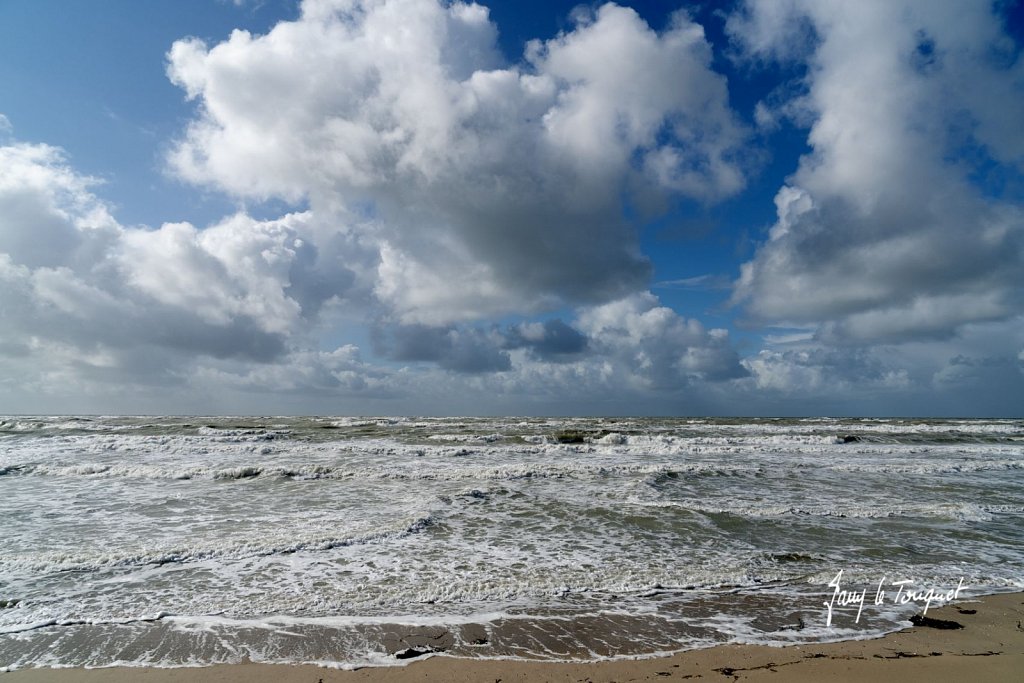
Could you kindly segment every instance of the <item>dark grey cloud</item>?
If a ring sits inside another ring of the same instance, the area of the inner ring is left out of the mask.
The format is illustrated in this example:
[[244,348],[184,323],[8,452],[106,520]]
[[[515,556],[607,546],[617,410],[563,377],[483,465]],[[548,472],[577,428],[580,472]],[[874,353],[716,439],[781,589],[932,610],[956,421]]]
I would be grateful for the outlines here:
[[504,345],[510,349],[525,348],[535,359],[551,362],[568,362],[579,359],[588,349],[588,340],[586,336],[560,319],[553,319],[535,323],[524,323],[511,327],[505,335]]
[[392,324],[375,326],[372,337],[375,352],[388,359],[403,362],[426,362],[435,363],[441,368],[460,373],[481,373],[511,370],[511,358],[502,348],[502,340],[496,331],[490,333],[474,329],[457,329],[453,327],[438,327],[422,325],[407,325]]

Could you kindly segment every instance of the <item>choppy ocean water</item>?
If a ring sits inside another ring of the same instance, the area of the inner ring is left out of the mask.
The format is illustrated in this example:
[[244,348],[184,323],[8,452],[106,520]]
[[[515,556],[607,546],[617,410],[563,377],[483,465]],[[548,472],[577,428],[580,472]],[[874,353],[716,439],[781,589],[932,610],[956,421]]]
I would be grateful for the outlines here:
[[0,428],[0,670],[27,666],[196,665],[236,661],[311,662],[345,667],[398,664],[424,651],[466,657],[584,660],[652,655],[726,642],[782,644],[869,637],[900,628],[923,607],[924,592],[960,589],[960,598],[1024,588],[1024,420],[708,419],[6,417]]

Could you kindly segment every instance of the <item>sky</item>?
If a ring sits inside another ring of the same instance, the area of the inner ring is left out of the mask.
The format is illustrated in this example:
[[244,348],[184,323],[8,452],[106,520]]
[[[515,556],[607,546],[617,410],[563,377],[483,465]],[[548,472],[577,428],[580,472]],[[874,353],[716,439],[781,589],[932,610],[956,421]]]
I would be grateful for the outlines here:
[[778,0],[609,2],[385,0],[0,1],[0,412],[9,414],[702,415],[1022,416],[1024,380],[1024,12],[1021,2],[961,0]]

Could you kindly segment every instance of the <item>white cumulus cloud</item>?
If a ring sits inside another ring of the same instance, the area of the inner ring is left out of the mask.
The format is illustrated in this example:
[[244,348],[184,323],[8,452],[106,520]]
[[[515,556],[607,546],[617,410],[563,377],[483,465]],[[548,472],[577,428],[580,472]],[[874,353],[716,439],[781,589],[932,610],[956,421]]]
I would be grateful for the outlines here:
[[823,342],[862,344],[951,337],[969,323],[1013,319],[1022,309],[1021,283],[1024,279],[1024,209],[984,187],[993,187],[978,177],[993,168],[1019,175],[1024,169],[1019,127],[1008,122],[1024,120],[1024,65],[988,3],[937,3],[912,0],[845,3],[793,0],[783,3],[752,0],[728,22],[733,36],[750,58],[805,62],[808,68],[802,94],[785,102],[786,114],[810,121],[809,152],[775,199],[779,217],[767,240],[743,268],[733,296],[752,317],[765,323],[818,325]]
[[684,318],[661,304],[653,294],[642,293],[582,311],[576,324],[589,338],[589,344],[594,354],[612,362],[616,373],[622,373],[621,381],[623,385],[635,384],[652,389],[678,389],[694,383],[732,379],[745,376],[747,372],[741,365],[737,354],[730,344],[726,330],[705,328],[699,321]]
[[212,47],[193,39],[176,42],[168,54],[168,75],[198,104],[198,114],[169,157],[178,175],[196,184],[213,184],[240,197],[304,202],[324,220],[341,210],[361,215],[360,235],[380,250],[375,295],[402,323],[442,325],[507,312],[529,313],[564,305],[599,304],[644,288],[651,268],[639,249],[634,228],[622,217],[624,197],[654,207],[659,196],[683,196],[710,202],[741,190],[745,182],[740,158],[746,132],[728,107],[725,79],[711,69],[711,51],[701,28],[679,13],[662,33],[654,32],[633,10],[608,3],[555,39],[531,42],[521,62],[506,64],[496,45],[497,30],[480,4],[431,0],[318,0],[304,2],[299,20],[280,23],[263,37],[236,30],[229,39]]
[[[191,357],[236,358],[266,362],[286,354],[289,343],[312,325],[325,301],[340,302],[360,289],[356,273],[337,267],[332,250],[317,250],[308,236],[315,233],[307,214],[292,214],[273,221],[257,221],[241,213],[202,230],[185,223],[168,223],[154,230],[121,226],[94,192],[97,181],[74,172],[58,148],[19,143],[0,148],[0,345],[23,356],[35,354],[42,372],[54,363],[100,366],[134,372],[134,354],[146,352],[176,354],[178,363],[187,365]],[[150,375],[160,375],[161,368],[150,368]],[[346,243],[340,240],[332,249],[341,249]]]

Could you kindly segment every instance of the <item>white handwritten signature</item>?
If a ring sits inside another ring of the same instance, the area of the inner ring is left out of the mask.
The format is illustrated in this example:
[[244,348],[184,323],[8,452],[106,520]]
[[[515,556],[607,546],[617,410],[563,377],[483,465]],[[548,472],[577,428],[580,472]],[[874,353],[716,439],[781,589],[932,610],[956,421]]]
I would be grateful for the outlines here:
[[[897,589],[892,599],[893,604],[906,604],[910,602],[924,602],[924,615],[933,603],[940,604],[950,602],[958,598],[963,586],[964,580],[961,576],[957,588],[944,591],[933,588],[918,590],[912,589],[913,581],[909,579],[890,582],[888,585]],[[867,590],[845,590],[841,588],[842,570],[840,570],[832,581],[827,584],[834,589],[830,600],[823,603],[828,609],[826,626],[831,626],[834,607],[854,605],[858,607],[855,623],[858,623],[866,600]],[[873,605],[882,605],[885,601],[887,591],[883,589],[887,577],[883,575],[876,588]]]

